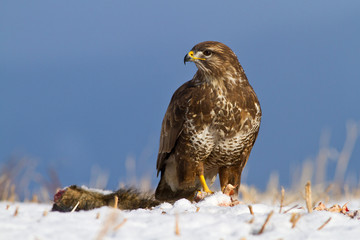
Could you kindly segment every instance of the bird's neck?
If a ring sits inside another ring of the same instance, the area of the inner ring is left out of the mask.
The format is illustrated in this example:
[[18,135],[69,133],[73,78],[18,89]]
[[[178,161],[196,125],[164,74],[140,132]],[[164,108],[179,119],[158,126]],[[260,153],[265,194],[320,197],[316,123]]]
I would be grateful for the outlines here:
[[215,88],[230,88],[235,86],[236,85],[247,85],[248,81],[246,76],[244,72],[241,67],[240,71],[233,69],[229,71],[225,71],[225,74],[217,74],[205,72],[199,69],[196,73],[193,78],[193,80],[199,83],[205,83]]

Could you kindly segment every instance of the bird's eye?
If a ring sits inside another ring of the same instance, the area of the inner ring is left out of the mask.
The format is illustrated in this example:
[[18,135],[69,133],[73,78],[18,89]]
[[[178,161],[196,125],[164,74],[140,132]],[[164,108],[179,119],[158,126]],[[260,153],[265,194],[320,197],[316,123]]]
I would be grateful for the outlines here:
[[202,53],[206,56],[209,56],[213,53],[211,51],[207,50],[206,50]]

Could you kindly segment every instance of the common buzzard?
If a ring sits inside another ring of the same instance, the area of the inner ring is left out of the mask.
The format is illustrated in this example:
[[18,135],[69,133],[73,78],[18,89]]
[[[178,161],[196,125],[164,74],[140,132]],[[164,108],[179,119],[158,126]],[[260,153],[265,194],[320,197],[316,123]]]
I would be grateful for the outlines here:
[[207,41],[196,44],[184,59],[184,63],[191,61],[197,66],[198,70],[192,79],[184,84],[174,93],[164,117],[161,131],[159,151],[157,161],[157,171],[162,173],[155,195],[156,199],[163,201],[172,201],[182,198],[191,198],[197,190],[202,188],[205,192],[212,193],[205,182],[212,184],[218,173],[222,190],[229,184],[235,186],[233,197],[237,198],[241,175],[242,171],[248,160],[250,153],[258,134],[261,118],[261,110],[259,102],[253,89],[250,85],[243,69],[233,51],[221,42]]

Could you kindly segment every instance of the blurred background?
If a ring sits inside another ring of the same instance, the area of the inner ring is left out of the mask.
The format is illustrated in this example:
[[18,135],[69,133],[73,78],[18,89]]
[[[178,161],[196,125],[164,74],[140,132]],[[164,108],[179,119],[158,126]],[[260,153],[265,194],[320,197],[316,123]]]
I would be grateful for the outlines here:
[[55,186],[82,184],[115,190],[120,183],[155,189],[158,180],[155,167],[162,119],[174,90],[194,75],[196,68],[193,64],[183,65],[183,56],[198,42],[209,40],[221,41],[229,46],[237,55],[261,103],[263,115],[260,133],[244,172],[242,182],[264,190],[271,179],[286,187],[298,182],[304,172],[319,183],[336,180],[359,186],[360,145],[357,140],[360,124],[360,2],[356,0],[342,2],[333,0],[305,1],[177,1],[44,1],[21,1],[1,0],[0,5],[0,165],[3,176],[12,171],[30,191],[40,183]]

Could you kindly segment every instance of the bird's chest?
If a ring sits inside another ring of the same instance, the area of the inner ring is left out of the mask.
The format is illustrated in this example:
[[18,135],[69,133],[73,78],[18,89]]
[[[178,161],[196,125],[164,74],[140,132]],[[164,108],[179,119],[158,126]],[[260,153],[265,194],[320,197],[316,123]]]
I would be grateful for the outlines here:
[[241,159],[243,152],[251,143],[253,139],[249,132],[241,132],[233,133],[234,136],[226,136],[225,131],[209,126],[196,130],[195,131],[196,127],[193,127],[193,131],[183,135],[181,139],[185,144],[189,154],[196,162],[203,161],[206,159],[205,163],[209,168],[213,165],[222,165],[233,164],[237,160]]
[[[236,125],[237,115],[240,116],[239,109],[230,101],[223,95],[209,94],[203,97],[193,100],[193,102],[187,110],[184,131],[184,135],[188,137],[189,144],[193,145],[197,149],[204,149],[207,155],[215,146],[223,141],[222,139],[228,139],[231,141],[221,144],[225,146],[229,143],[230,145],[236,143],[236,140],[233,135],[235,135],[237,130]],[[233,142],[230,138],[234,138]]]
[[232,138],[236,132],[240,129],[236,128],[241,117],[241,110],[238,105],[236,100],[225,95],[220,94],[217,96],[213,97],[213,108],[210,114],[211,121],[210,124],[211,131],[212,131],[220,137],[223,138]]
[[186,115],[184,131],[182,137],[187,146],[192,149],[195,159],[202,159],[206,158],[210,161],[212,159],[217,160],[221,158],[226,166],[227,158],[231,163],[231,159],[238,158],[246,147],[251,144],[254,130],[254,123],[252,115],[249,113],[249,109],[243,106],[243,102],[240,97],[233,95],[229,96],[222,92],[216,91],[210,91],[200,96],[196,96],[189,101],[189,106],[186,111]]
[[253,140],[253,135],[246,133],[238,132],[234,137],[226,138],[222,138],[215,142],[214,146],[205,163],[209,168],[213,165],[224,165],[233,164],[237,161],[242,159],[242,155],[246,152],[244,152],[251,144]]
[[200,138],[206,133],[211,135],[216,138],[229,138],[233,137],[239,129],[239,124],[241,124],[242,111],[237,96],[235,95],[230,96],[221,91],[217,91],[209,90],[205,95],[193,97],[195,98],[190,100],[186,113],[185,123],[194,134],[198,134]]

